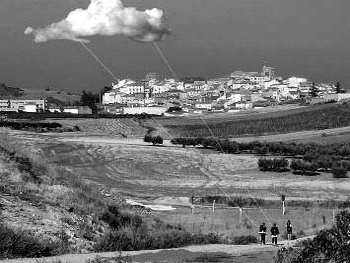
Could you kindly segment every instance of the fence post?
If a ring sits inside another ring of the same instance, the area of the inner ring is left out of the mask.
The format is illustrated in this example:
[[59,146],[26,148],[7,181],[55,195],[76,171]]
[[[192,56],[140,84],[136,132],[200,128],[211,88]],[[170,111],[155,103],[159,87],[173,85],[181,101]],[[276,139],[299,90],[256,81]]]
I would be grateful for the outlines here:
[[239,207],[239,224],[243,223],[242,222],[242,217],[243,211],[241,207]]

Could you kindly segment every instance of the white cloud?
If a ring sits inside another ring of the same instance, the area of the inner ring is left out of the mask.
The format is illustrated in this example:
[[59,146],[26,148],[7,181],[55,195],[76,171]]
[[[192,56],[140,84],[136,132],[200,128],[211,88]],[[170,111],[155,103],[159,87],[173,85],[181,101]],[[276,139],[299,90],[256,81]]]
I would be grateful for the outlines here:
[[124,7],[123,3],[119,0],[92,0],[87,9],[77,9],[69,13],[67,17],[61,21],[47,26],[43,28],[34,29],[31,27],[27,27],[24,34],[34,34],[34,42],[45,42],[49,40],[60,39],[66,39],[74,41],[78,41],[89,42],[86,37],[97,35],[111,36],[118,34],[122,34],[137,41],[150,42],[163,40],[171,32],[164,23],[164,16],[163,11],[155,8],[151,10],[140,11],[133,7]]

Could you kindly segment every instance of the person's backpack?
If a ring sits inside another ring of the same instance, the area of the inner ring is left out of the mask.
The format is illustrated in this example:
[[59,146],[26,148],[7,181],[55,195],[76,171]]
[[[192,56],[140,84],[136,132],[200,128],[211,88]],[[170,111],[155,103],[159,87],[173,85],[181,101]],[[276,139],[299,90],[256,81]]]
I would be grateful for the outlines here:
[[259,231],[262,232],[266,232],[266,227],[262,225],[261,224]]

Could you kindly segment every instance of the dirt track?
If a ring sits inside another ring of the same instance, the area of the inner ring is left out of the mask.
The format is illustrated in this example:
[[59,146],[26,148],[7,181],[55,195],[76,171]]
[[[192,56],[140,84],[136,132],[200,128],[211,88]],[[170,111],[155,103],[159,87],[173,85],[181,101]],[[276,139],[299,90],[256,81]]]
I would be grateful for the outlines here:
[[[148,250],[140,251],[122,252],[121,256],[130,256],[132,261],[139,262],[183,262],[186,260],[193,260],[204,256],[211,257],[221,257],[223,261],[214,261],[217,262],[233,262],[232,259],[236,262],[247,262],[251,263],[258,262],[260,263],[265,262],[272,262],[273,257],[278,249],[283,246],[289,246],[294,245],[299,241],[307,239],[306,237],[302,239],[296,240],[290,242],[284,241],[279,242],[279,246],[277,247],[269,245],[264,246],[256,244],[248,245],[210,245],[192,246],[181,248],[162,250]],[[85,263],[88,259],[93,259],[97,256],[105,258],[110,258],[120,254],[117,252],[109,252],[105,253],[79,254],[72,254],[42,259],[39,262],[51,263],[58,259],[65,263]],[[0,262],[13,263],[38,263],[38,259],[15,259],[11,260],[4,260]]]

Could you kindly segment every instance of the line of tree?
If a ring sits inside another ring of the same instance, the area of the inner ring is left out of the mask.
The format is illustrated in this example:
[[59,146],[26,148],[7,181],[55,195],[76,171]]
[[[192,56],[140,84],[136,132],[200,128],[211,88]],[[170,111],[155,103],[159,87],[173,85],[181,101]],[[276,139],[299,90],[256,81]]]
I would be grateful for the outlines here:
[[[215,150],[223,153],[232,154],[246,153],[262,155],[263,156],[269,155],[294,158],[288,166],[294,173],[304,175],[315,175],[317,171],[332,172],[335,177],[346,177],[347,170],[350,170],[350,162],[349,158],[350,154],[350,144],[335,144],[323,145],[312,143],[303,144],[280,142],[262,142],[256,141],[245,143],[240,143],[226,139],[220,139],[211,137],[205,138],[198,137],[196,138],[175,138],[171,140],[172,144],[185,146],[198,146]],[[285,166],[286,160],[283,158],[277,158],[271,159],[261,158],[261,170],[277,171],[280,172],[289,169]]]
[[[265,158],[260,158],[258,161],[258,166],[260,171],[284,172],[292,170],[294,174],[305,175],[310,176],[318,174],[319,169],[324,169],[324,167],[319,167],[317,162],[309,162],[301,160],[294,159],[290,162],[284,158],[271,158],[273,159]],[[342,161],[333,163],[330,171],[333,175],[334,178],[348,178],[347,174],[350,169],[350,161]]]
[[267,171],[280,172],[284,172],[289,171],[289,161],[284,158],[274,158],[272,159],[262,158],[258,160],[258,164],[260,171]]
[[185,146],[201,146],[205,148],[210,148],[225,153],[239,153],[246,152],[254,154],[265,155],[265,154],[285,156],[296,157],[301,157],[307,161],[311,161],[316,159],[324,163],[325,166],[328,166],[336,160],[350,157],[350,143],[336,144],[329,144],[325,145],[313,143],[278,142],[262,142],[258,141],[246,142],[238,142],[225,139],[220,139],[212,137],[193,137],[185,138],[181,138],[173,138],[171,141],[172,144]]
[[221,138],[227,138],[231,136],[254,135],[258,135],[284,133],[309,130],[334,128],[350,126],[350,104],[341,105],[337,104],[327,104],[298,109],[293,111],[264,114],[259,114],[241,117],[238,116],[233,119],[208,120],[204,124],[202,120],[191,120],[191,122],[180,122],[175,124],[171,123],[164,123],[165,128],[182,137],[204,137],[213,136]]

